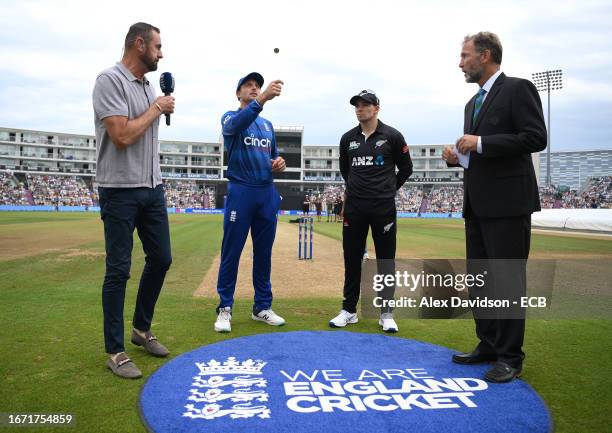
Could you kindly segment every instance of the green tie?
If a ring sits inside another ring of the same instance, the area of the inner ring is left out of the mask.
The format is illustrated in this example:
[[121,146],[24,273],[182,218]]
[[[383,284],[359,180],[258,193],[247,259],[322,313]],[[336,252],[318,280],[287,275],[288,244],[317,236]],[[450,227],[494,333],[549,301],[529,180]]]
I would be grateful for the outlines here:
[[482,88],[481,88],[478,93],[475,101],[475,105],[474,109],[472,122],[474,124],[477,118],[483,103],[484,97],[487,91]]

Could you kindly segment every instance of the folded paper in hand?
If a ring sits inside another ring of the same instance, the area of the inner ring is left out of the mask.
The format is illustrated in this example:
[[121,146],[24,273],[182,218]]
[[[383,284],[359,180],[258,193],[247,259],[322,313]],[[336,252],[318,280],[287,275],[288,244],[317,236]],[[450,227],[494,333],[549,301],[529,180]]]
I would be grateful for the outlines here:
[[455,155],[457,155],[459,164],[464,168],[468,168],[469,164],[470,156],[470,152],[466,153],[468,154],[463,154],[459,152],[456,146],[452,149],[452,150]]

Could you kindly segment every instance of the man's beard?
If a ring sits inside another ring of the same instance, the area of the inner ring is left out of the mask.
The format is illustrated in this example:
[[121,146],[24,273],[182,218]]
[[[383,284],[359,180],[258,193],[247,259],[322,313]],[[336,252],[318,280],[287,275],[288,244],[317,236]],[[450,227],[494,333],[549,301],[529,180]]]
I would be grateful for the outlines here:
[[480,70],[476,70],[478,71],[468,72],[464,72],[465,79],[467,83],[478,83],[482,77],[484,71]]
[[155,71],[156,71],[158,67],[158,63],[157,59],[150,59],[145,56],[144,55],[141,59],[147,68],[148,72]]

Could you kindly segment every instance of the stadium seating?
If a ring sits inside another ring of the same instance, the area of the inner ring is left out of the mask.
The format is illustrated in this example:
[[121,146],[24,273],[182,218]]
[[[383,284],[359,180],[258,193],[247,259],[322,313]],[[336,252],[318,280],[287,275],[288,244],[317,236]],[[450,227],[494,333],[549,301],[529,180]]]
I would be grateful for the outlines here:
[[404,186],[397,192],[396,197],[396,207],[398,211],[405,212],[419,212],[422,204],[423,192],[421,187],[413,186]]
[[448,213],[453,212],[459,212],[462,210],[463,202],[463,188],[459,186],[441,186],[439,187],[433,187],[430,191],[427,197],[428,205],[426,209],[421,209],[421,212]]
[[594,208],[612,208],[612,176],[591,177],[582,191],[562,189],[554,185],[540,186],[539,189],[542,209],[556,209],[563,208],[567,209]]
[[216,208],[216,192],[214,187],[207,186],[200,187],[195,181],[164,181],[164,185],[166,196],[167,206],[179,208]]
[[586,207],[608,208],[612,208],[612,176],[603,176],[601,177],[596,177],[590,178],[588,183],[582,194],[582,196],[585,201]]
[[[324,189],[323,193],[321,194],[322,206],[322,210],[326,211],[328,203],[334,204],[338,199],[342,199],[344,194],[344,189],[345,191],[344,185],[327,185]],[[312,201],[311,208],[313,205],[314,201]],[[313,207],[312,210],[316,210]]]
[[28,205],[32,204],[28,199],[27,191],[23,183],[18,181],[13,175],[12,173],[4,172],[0,172],[0,205]]
[[64,206],[93,206],[93,201],[91,191],[80,177],[68,176],[33,175],[27,174],[26,179],[34,201],[34,204],[39,205]]
[[[81,177],[26,174],[24,183],[10,171],[2,171],[0,175],[0,205],[40,205],[63,206],[88,206],[97,205],[97,188],[90,189]],[[463,188],[459,186],[404,185],[396,194],[396,207],[399,212],[424,213],[428,212],[439,213],[461,212],[463,200]],[[539,187],[542,209],[563,208],[612,208],[612,176],[591,177],[581,191],[564,189],[551,185]],[[192,180],[165,180],[164,185],[168,207],[185,208],[216,208],[216,187],[197,183]],[[327,203],[333,203],[344,195],[344,185],[326,185],[320,196],[323,210],[327,210]],[[314,197],[310,206],[314,212]]]

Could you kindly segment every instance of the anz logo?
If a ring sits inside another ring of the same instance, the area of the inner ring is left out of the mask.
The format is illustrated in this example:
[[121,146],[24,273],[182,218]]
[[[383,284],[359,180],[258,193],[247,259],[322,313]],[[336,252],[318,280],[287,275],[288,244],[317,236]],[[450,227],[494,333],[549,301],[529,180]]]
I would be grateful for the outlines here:
[[352,166],[384,166],[384,157],[381,155],[377,155],[375,159],[373,156],[367,155],[369,156],[357,156],[353,157],[352,162]]
[[373,158],[372,156],[354,156],[352,160],[352,166],[370,166],[374,165]]

